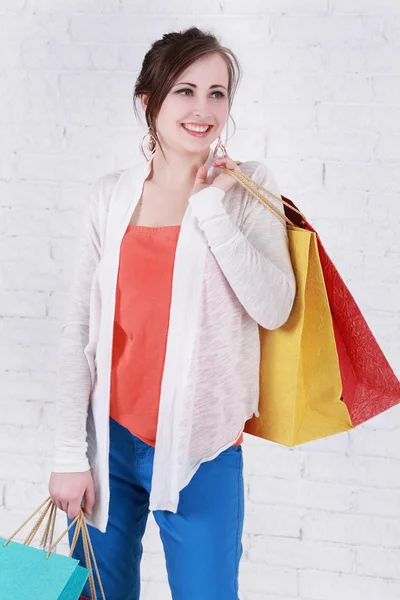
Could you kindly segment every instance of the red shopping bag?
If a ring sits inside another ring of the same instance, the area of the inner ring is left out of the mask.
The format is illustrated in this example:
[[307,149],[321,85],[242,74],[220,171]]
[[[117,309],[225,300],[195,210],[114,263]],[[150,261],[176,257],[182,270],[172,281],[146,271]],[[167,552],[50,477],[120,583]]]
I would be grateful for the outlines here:
[[[342,382],[342,400],[346,405],[351,418],[352,425],[356,426],[370,419],[387,410],[400,402],[400,383],[373,334],[348,288],[344,282],[326,251],[317,233],[304,217],[284,205],[286,215],[295,225],[316,233],[319,255],[331,311]],[[282,195],[283,200],[298,210],[297,206],[289,199]]]

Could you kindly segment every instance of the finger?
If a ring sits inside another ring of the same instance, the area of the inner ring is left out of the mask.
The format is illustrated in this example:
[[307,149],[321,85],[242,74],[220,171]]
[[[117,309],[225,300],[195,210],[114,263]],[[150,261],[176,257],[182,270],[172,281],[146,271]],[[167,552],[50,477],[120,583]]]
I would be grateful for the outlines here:
[[231,170],[235,170],[237,168],[235,164],[229,163],[224,164],[226,165],[222,165],[222,169]]
[[69,518],[72,520],[78,515],[81,509],[80,505],[75,501],[76,502],[70,502],[68,505],[68,509],[67,513]]
[[58,509],[62,510],[62,506],[61,501],[57,500],[52,496],[51,497],[53,504],[55,504],[57,508],[60,508]]
[[92,512],[95,500],[94,487],[92,483],[91,482],[86,489],[84,496],[84,511],[85,513],[90,515]]
[[196,175],[195,182],[196,184],[200,183],[201,184],[206,183],[207,175],[207,167],[204,165],[202,165],[198,170],[197,174]]
[[224,167],[230,169],[234,169],[238,167],[238,166],[232,159],[228,157],[226,157],[219,159],[215,159],[214,164],[219,167]]

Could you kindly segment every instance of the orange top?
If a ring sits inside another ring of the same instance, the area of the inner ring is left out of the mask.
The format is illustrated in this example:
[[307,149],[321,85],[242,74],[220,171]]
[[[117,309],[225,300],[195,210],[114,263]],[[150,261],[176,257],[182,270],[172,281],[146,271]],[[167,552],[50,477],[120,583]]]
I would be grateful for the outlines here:
[[[180,225],[159,227],[152,227],[129,225],[121,242],[114,320],[110,399],[110,416],[147,444],[155,447],[159,402],[168,332],[173,270]],[[242,434],[234,446],[243,442]]]

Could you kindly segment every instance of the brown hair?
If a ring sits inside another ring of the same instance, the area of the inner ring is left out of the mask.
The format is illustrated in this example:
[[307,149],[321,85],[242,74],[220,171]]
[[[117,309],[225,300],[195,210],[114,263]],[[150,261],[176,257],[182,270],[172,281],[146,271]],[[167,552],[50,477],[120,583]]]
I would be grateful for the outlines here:
[[196,60],[206,55],[217,53],[225,60],[228,70],[228,97],[230,109],[241,78],[241,68],[238,60],[231,50],[221,45],[216,37],[210,32],[201,30],[196,27],[192,27],[182,32],[171,32],[163,35],[162,39],[155,41],[144,57],[141,70],[135,84],[133,99],[134,109],[137,118],[139,119],[137,104],[141,94],[148,94],[148,102],[145,113],[146,122],[165,156],[156,131],[155,122],[164,100],[179,76],[186,69]]

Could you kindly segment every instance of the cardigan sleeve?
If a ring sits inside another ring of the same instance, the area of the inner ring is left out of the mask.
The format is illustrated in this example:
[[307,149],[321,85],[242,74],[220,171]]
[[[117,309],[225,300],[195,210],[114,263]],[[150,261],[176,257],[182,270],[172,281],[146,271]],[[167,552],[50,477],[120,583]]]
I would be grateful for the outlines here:
[[90,296],[92,283],[100,258],[101,246],[99,230],[99,198],[104,192],[106,175],[91,186],[89,196],[84,210],[73,260],[72,280],[70,285],[66,312],[64,319],[58,351],[55,406],[55,430],[54,434],[55,444],[53,456],[53,472],[82,472],[90,469],[87,453],[87,441],[86,422],[91,389],[93,381],[90,367],[84,351],[89,339]]
[[[216,186],[211,185],[190,197],[189,203],[207,240],[210,247],[231,287],[244,308],[253,319],[264,328],[272,330],[280,327],[287,321],[292,309],[296,292],[296,282],[289,251],[289,244],[286,226],[270,209],[265,207],[257,198],[251,196],[250,206],[240,229],[232,220],[222,202],[225,192]],[[280,192],[275,179],[268,167],[262,164],[263,170],[261,184],[280,198]],[[284,210],[283,202],[272,197],[267,197],[283,214]],[[229,190],[241,194],[246,190],[239,183]]]

